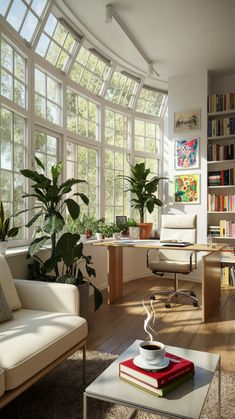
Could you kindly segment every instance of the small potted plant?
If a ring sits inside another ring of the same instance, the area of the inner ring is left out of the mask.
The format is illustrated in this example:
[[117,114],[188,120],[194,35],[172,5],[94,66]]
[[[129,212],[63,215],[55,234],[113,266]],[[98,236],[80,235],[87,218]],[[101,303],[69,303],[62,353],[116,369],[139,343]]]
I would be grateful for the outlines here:
[[131,239],[135,240],[140,238],[140,228],[135,220],[130,218],[127,221],[128,230],[130,239]]
[[3,203],[4,202],[0,201],[0,254],[5,254],[6,252],[7,247],[8,239],[14,237],[18,234],[20,227],[10,227],[10,218],[12,217],[6,217],[5,214]]
[[94,229],[95,235],[98,241],[104,239],[105,235],[105,223],[103,218],[96,220],[96,222],[94,224]]

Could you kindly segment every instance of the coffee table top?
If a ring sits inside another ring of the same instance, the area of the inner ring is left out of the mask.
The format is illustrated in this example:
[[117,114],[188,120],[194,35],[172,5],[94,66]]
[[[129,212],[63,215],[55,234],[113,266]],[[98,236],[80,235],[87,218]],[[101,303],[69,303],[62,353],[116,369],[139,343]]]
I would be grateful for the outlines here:
[[167,351],[179,356],[193,361],[195,366],[195,376],[171,392],[167,394],[164,398],[158,397],[138,388],[131,384],[122,381],[119,377],[119,362],[138,355],[138,346],[141,341],[137,340],[124,352],[96,379],[86,389],[86,394],[91,397],[98,398],[110,402],[124,404],[137,408],[175,417],[194,419],[199,418],[214,374],[220,359],[220,355],[204,352],[170,346],[167,346]]

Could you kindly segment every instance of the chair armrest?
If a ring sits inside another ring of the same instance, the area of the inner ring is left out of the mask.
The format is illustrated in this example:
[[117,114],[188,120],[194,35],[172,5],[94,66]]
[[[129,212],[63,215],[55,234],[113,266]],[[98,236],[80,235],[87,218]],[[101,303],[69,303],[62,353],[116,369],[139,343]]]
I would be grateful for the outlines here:
[[22,304],[22,308],[65,313],[76,315],[79,315],[79,292],[77,287],[73,285],[67,284],[55,283],[51,283],[40,281],[32,281],[28,280],[14,279],[19,298]]

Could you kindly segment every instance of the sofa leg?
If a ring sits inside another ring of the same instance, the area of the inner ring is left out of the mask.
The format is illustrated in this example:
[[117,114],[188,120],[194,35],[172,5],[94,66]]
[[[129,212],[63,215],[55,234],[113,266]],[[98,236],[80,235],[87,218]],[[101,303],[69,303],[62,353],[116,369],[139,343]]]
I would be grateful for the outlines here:
[[83,368],[82,366],[83,374],[83,384],[85,389],[86,385],[86,343],[85,343],[82,348],[83,354]]

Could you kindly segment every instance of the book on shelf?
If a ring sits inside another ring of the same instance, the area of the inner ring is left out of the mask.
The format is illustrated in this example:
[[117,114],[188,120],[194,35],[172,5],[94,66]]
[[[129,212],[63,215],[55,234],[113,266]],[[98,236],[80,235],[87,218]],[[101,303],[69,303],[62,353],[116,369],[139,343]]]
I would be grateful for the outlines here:
[[232,264],[232,266],[224,266],[222,267],[221,284],[223,285],[230,286],[228,285],[234,286],[235,284],[235,268]]
[[146,383],[144,383],[138,379],[127,374],[121,371],[120,370],[120,375],[119,375],[121,379],[131,384],[136,386],[140,389],[147,391],[159,397],[164,397],[166,394],[175,389],[194,376],[194,370],[191,370],[178,378],[170,382],[164,386],[160,388],[157,388],[153,386]]
[[216,94],[214,94],[210,96],[208,96],[207,101],[207,109],[208,113],[222,112],[229,111],[234,111],[235,109],[235,93],[231,92],[230,93]]
[[185,374],[194,370],[194,365],[192,361],[185,359],[169,353],[166,353],[166,356],[170,358],[170,362],[168,366],[162,370],[158,371],[148,371],[144,370],[137,366],[133,362],[134,358],[123,361],[119,364],[119,375],[123,373],[140,381],[141,382],[157,388],[163,387],[163,386]]

